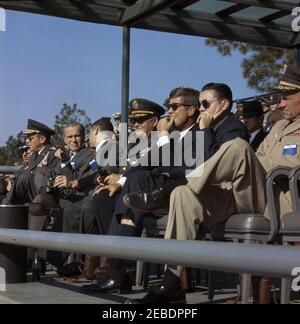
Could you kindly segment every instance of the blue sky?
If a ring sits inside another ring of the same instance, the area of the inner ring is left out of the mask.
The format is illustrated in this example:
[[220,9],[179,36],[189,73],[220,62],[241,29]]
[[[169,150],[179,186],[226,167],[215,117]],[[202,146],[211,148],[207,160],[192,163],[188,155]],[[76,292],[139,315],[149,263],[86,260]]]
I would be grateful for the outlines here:
[[[77,103],[79,107],[84,108],[92,120],[120,111],[121,97],[122,29],[117,27],[87,23],[33,14],[6,11],[7,19],[6,32],[0,32],[0,109],[1,113],[0,126],[0,145],[4,144],[8,137],[24,129],[28,118],[36,119],[53,127],[54,116],[58,114],[64,103],[72,104]],[[178,86],[187,86],[199,89],[207,82],[224,82],[232,87],[235,98],[253,95],[255,92],[247,87],[240,68],[242,56],[237,53],[230,57],[220,57],[215,48],[205,47],[203,38],[139,30],[132,29],[130,98],[143,97],[161,103],[166,99],[170,90]]]

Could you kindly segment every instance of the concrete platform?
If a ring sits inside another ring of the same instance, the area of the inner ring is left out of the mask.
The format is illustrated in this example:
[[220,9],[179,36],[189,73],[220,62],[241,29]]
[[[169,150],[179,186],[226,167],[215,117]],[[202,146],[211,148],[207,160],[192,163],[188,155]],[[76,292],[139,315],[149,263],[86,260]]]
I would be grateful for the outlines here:
[[[109,294],[86,294],[80,291],[80,287],[84,284],[88,284],[90,282],[80,278],[78,282],[58,280],[55,275],[48,275],[42,278],[40,282],[30,282],[22,284],[10,284],[6,286],[6,292],[0,292],[0,304],[122,304],[128,298],[139,298],[144,296],[146,292],[140,287],[135,287],[132,293],[127,295]],[[195,292],[187,293],[187,298],[188,304],[197,304],[208,303],[207,292],[207,288],[203,287],[196,287]],[[217,289],[215,293],[214,303],[223,303],[236,295],[235,289]],[[151,284],[155,283],[151,280]]]

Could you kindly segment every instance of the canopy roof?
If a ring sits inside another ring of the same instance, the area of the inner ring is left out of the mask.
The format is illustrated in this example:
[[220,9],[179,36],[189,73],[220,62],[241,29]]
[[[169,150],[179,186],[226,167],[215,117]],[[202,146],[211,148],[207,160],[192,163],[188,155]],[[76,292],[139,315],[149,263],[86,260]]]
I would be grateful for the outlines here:
[[293,48],[300,45],[300,34],[292,31],[292,22],[295,17],[291,15],[293,9],[299,4],[299,0],[201,0],[197,1],[191,0],[91,0],[51,0],[29,1],[13,1],[0,1],[0,7],[14,10],[41,14],[90,22],[119,26],[123,26],[182,34],[245,42],[276,47]]

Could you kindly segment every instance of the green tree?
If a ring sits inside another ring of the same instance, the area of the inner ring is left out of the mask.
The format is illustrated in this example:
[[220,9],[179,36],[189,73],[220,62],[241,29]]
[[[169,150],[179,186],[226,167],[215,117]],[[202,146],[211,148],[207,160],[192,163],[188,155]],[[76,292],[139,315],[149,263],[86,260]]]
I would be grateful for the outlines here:
[[247,81],[248,86],[260,92],[268,92],[272,90],[279,79],[283,64],[285,64],[292,61],[293,54],[292,50],[259,46],[252,44],[212,39],[206,39],[206,45],[216,47],[219,53],[224,56],[230,56],[235,49],[245,56],[241,64],[243,76]]
[[0,147],[0,165],[6,165],[6,151],[5,147]]
[[56,135],[53,137],[52,142],[54,145],[63,144],[63,131],[64,127],[73,123],[81,123],[85,128],[86,132],[88,132],[90,128],[91,124],[91,121],[87,114],[85,110],[77,107],[77,104],[73,104],[72,106],[65,103],[64,103],[62,108],[59,114],[55,116],[54,131],[55,129]]
[[21,154],[19,150],[19,149],[23,144],[24,146],[24,139],[23,132],[21,132],[16,135],[16,137],[12,136],[9,137],[5,145],[6,146],[0,147],[0,165],[13,165],[17,162],[21,162]]

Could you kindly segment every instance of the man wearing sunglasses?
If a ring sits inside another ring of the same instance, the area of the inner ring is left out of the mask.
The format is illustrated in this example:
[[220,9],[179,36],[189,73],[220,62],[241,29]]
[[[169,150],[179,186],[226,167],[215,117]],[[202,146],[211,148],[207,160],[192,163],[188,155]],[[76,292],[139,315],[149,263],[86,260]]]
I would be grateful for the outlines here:
[[209,83],[202,88],[199,98],[199,107],[200,113],[199,128],[204,132],[205,150],[204,155],[205,161],[212,157],[224,143],[235,138],[241,138],[247,141],[249,140],[249,136],[246,127],[238,120],[235,117],[231,112],[233,103],[232,98],[232,91],[226,84],[218,83]]
[[[169,215],[165,239],[192,240],[196,238],[198,224],[203,223],[210,227],[222,226],[234,214],[264,214],[268,218],[265,188],[265,174],[277,166],[293,168],[300,165],[300,69],[290,65],[279,84],[279,88],[282,93],[282,99],[279,107],[283,112],[285,119],[276,123],[255,154],[249,144],[239,138],[223,144],[219,150],[214,156],[190,174],[187,185],[176,188],[171,194]],[[185,294],[180,285],[180,276],[183,270],[181,266],[168,266],[165,273],[164,288],[147,295],[142,299],[131,301],[131,303],[174,303],[185,302]],[[281,216],[293,211],[288,190],[282,183],[278,188],[278,198]],[[249,223],[248,219],[242,221]]]

